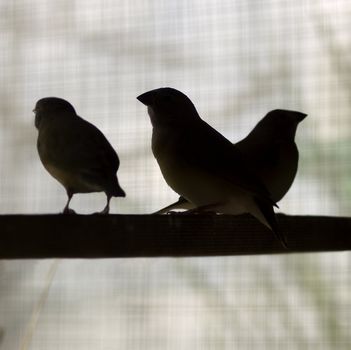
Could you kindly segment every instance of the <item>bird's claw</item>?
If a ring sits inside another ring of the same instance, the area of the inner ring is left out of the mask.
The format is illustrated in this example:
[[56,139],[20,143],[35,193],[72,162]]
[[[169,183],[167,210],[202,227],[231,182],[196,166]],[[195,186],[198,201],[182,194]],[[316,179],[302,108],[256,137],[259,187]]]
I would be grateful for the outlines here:
[[92,213],[92,215],[108,215],[109,213],[109,209],[110,208],[106,207],[102,210],[103,211],[97,212]]
[[62,213],[62,214],[69,215],[76,214],[76,212],[72,209],[68,208],[64,208],[63,212]]
[[91,214],[93,215],[108,215],[109,213],[110,212],[104,210],[100,212],[95,212]]

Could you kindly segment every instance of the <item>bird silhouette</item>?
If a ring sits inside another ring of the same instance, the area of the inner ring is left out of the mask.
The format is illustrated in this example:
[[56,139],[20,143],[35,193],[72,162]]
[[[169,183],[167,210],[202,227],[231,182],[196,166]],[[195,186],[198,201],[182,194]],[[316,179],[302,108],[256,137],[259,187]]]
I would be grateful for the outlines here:
[[[290,188],[295,178],[298,167],[299,154],[295,139],[297,127],[302,120],[304,120],[307,114],[295,111],[277,109],[271,111],[264,117],[259,122],[248,135],[247,137],[235,144],[243,156],[247,164],[268,189],[274,202],[278,202],[283,198]],[[163,208],[156,212],[158,214],[166,213],[175,209],[190,209],[194,208],[193,204],[187,201],[184,197],[180,197],[177,202],[171,204]]]
[[250,213],[273,231],[281,243],[286,247],[285,239],[277,228],[273,206],[275,204],[266,188],[249,167],[238,148],[204,121],[200,117],[195,107],[189,98],[181,92],[172,88],[160,88],[144,93],[136,98],[147,107],[153,129],[152,134],[152,150],[165,180],[171,188],[196,207],[189,212],[196,213],[211,211],[226,214],[235,214]]
[[38,130],[37,149],[42,163],[49,173],[65,187],[68,199],[62,213],[75,213],[69,206],[72,196],[77,193],[105,192],[107,199],[107,203],[101,214],[109,214],[109,206],[111,197],[126,197],[125,193],[119,184],[116,174],[120,163],[117,154],[101,131],[91,124],[77,115],[73,106],[66,100],[55,97],[47,97],[41,99],[37,102],[34,110],[35,116],[35,125]]

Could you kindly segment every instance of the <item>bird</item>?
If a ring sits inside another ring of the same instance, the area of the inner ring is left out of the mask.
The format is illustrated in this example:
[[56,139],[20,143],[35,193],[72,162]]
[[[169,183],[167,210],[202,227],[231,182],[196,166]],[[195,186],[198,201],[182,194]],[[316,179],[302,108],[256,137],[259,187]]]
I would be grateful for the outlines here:
[[187,212],[194,213],[201,213],[209,211],[218,213],[236,215],[246,213],[250,213],[266,226],[271,229],[283,246],[287,247],[285,237],[278,231],[273,207],[275,204],[265,186],[255,175],[247,164],[238,148],[201,118],[191,100],[182,92],[170,87],[163,87],[146,92],[136,97],[140,102],[146,105],[152,126],[152,152],[158,163],[165,180],[170,187],[189,202],[193,204],[195,208]]
[[[260,120],[249,134],[243,139],[235,144],[253,171],[266,187],[270,193],[273,201],[277,203],[283,198],[290,188],[295,178],[298,168],[299,154],[295,139],[296,130],[300,122],[304,120],[307,114],[301,112],[289,110],[276,109],[269,112]],[[194,206],[184,198],[180,197],[177,202],[171,204],[163,208],[156,212],[158,214],[166,213],[175,209],[192,209]]]
[[75,110],[71,103],[61,98],[55,97],[46,97],[37,101],[34,108],[35,118],[34,124],[38,131],[37,148],[41,162],[47,171],[62,184],[66,191],[68,199],[63,211],[64,214],[72,214],[76,212],[68,207],[74,194],[79,193],[105,192],[107,199],[106,205],[100,214],[109,214],[109,206],[111,197],[125,197],[126,194],[119,184],[117,174],[120,162],[117,154],[102,132],[96,127],[76,114]]

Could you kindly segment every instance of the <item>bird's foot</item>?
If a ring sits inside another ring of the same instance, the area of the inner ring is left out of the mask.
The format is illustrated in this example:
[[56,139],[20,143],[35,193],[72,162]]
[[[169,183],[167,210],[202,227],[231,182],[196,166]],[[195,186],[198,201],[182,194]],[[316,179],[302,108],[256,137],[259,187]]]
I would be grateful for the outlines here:
[[100,212],[95,212],[91,215],[108,215],[109,213],[109,207],[107,206]]
[[62,214],[69,215],[76,214],[76,212],[74,210],[67,207],[63,210]]

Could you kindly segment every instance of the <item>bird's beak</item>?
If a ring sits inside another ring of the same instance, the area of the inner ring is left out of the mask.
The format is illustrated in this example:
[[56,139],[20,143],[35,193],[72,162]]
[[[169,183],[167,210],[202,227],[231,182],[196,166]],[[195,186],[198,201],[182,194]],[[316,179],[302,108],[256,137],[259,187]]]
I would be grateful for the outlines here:
[[146,92],[138,96],[137,99],[142,103],[147,106],[153,105],[156,93],[155,90],[151,90],[151,91]]
[[298,122],[300,122],[304,120],[306,118],[307,114],[299,112],[297,114],[297,118]]

